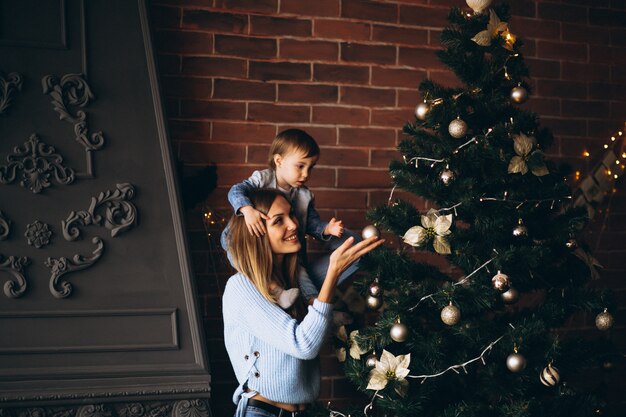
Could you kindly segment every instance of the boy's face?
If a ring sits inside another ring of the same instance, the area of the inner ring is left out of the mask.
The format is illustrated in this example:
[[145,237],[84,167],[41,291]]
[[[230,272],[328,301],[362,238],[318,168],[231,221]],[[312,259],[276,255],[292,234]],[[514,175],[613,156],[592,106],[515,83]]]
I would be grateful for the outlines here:
[[274,162],[276,166],[276,174],[278,185],[284,188],[286,186],[298,188],[304,185],[310,177],[312,170],[318,160],[318,156],[307,157],[303,152],[291,152],[282,156],[278,154],[274,155]]

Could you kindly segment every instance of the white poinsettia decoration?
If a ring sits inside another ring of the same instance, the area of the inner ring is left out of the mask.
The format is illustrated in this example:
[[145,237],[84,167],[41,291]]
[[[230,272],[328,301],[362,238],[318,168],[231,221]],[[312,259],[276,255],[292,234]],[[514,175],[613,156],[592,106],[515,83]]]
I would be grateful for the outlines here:
[[502,34],[508,32],[508,24],[501,21],[493,9],[489,9],[490,18],[487,27],[487,29],[480,32],[473,37],[472,40],[481,46],[490,46],[493,39]]
[[383,350],[380,360],[376,361],[375,367],[370,371],[367,389],[374,390],[381,390],[385,388],[390,380],[398,383],[396,390],[400,395],[404,395],[408,386],[408,382],[406,378],[410,372],[409,368],[410,362],[410,354],[396,356],[385,350]]
[[[336,335],[338,339],[339,339],[348,345],[350,357],[354,359],[359,360],[363,354],[368,351],[363,349],[357,344],[356,338],[359,334],[358,330],[352,331],[348,337],[347,332],[345,326],[341,326],[338,330]],[[336,350],[336,356],[340,362],[344,362],[346,359],[346,347],[341,347]]]
[[442,215],[436,210],[432,209],[426,215],[421,215],[421,225],[414,226],[407,230],[403,237],[404,242],[412,246],[421,247],[425,245],[429,240],[433,239],[433,247],[437,253],[446,255],[451,253],[451,248],[446,236],[451,233],[450,229],[453,217],[452,214]]
[[522,133],[520,133],[513,137],[514,145],[514,150],[517,155],[512,158],[508,167],[508,173],[520,173],[523,175],[527,173],[529,169],[535,176],[543,176],[548,174],[549,172],[543,160],[543,153],[538,150],[533,150],[536,144],[536,139],[533,137],[529,137]]

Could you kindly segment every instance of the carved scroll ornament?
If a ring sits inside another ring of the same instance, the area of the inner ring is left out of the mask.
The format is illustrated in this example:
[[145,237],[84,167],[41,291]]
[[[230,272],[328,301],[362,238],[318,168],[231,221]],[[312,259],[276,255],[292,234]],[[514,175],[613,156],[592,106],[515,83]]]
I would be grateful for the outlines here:
[[4,213],[0,209],[0,241],[5,240],[7,239],[10,233],[11,227],[11,220],[6,217]]
[[25,266],[29,265],[30,261],[27,257],[23,257],[9,256],[7,259],[0,255],[0,272],[6,272],[13,276],[14,280],[9,280],[4,283],[4,292],[7,297],[12,298],[19,298],[25,293],[27,286],[27,282],[23,274],[24,268]]
[[0,72],[0,115],[5,114],[5,112],[12,103],[15,92],[21,90],[22,84],[22,79],[19,73],[9,73],[6,79]]

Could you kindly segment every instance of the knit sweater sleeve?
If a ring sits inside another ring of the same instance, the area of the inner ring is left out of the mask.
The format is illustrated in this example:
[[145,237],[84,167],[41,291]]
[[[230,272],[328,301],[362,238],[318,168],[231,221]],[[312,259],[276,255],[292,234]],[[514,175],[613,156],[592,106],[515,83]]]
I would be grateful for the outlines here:
[[223,297],[224,320],[234,320],[251,334],[276,348],[276,349],[299,359],[308,360],[316,357],[324,341],[324,337],[332,318],[332,305],[315,299],[313,305],[308,306],[308,312],[300,324],[278,306],[270,302],[263,297],[249,279],[239,273],[229,279]]

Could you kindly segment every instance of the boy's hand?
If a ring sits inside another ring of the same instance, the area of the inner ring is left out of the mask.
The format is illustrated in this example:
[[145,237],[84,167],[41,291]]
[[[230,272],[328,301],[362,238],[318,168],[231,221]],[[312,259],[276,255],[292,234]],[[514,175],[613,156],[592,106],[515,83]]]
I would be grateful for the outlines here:
[[344,231],[343,221],[339,220],[337,220],[333,217],[329,222],[325,229],[324,230],[323,234],[328,235],[332,235],[337,237],[341,237]]
[[264,220],[269,220],[269,217],[263,213],[255,209],[251,206],[245,206],[240,208],[240,212],[243,214],[248,230],[251,235],[258,237],[263,236],[266,232]]

